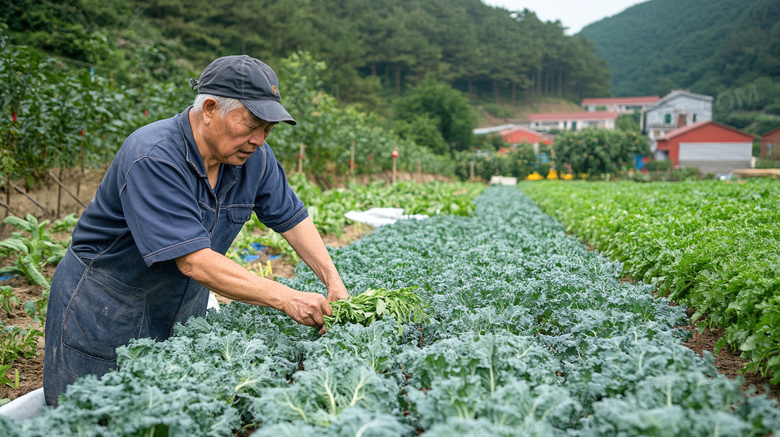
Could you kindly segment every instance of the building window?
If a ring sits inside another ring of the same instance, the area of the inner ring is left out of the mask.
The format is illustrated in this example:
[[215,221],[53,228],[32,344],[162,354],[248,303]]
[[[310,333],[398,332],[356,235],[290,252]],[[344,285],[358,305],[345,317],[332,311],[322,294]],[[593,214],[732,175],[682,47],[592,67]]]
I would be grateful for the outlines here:
[[697,122],[697,114],[693,114],[693,122]]
[[671,124],[672,120],[672,115],[669,113],[668,113],[664,115],[664,124]]

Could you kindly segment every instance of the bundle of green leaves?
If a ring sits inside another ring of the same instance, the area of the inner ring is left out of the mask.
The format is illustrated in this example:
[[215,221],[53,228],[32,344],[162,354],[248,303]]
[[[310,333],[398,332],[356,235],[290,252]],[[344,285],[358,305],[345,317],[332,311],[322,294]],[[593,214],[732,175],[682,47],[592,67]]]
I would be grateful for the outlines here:
[[357,295],[331,303],[333,316],[325,316],[325,326],[329,329],[334,325],[346,323],[353,323],[367,326],[385,316],[390,316],[396,319],[398,326],[398,335],[403,334],[402,323],[411,321],[417,323],[424,323],[430,319],[426,312],[427,306],[421,299],[419,295],[414,291],[417,287],[408,287],[403,289],[389,290],[382,288],[369,290]]

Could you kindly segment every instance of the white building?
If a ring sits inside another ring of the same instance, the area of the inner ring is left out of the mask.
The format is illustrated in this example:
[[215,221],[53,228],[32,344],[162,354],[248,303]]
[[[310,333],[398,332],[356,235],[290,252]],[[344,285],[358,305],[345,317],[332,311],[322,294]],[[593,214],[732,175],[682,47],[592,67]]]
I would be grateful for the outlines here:
[[[671,131],[690,124],[712,120],[712,109],[713,97],[696,94],[683,90],[674,90],[659,100],[652,106],[647,108],[645,115],[641,121],[643,131],[649,138],[651,151],[656,154],[657,139]],[[659,156],[655,159],[664,159]]]
[[599,110],[615,111],[619,114],[631,114],[637,111],[645,110],[656,103],[660,99],[659,96],[642,96],[640,97],[625,97],[603,98],[587,98],[582,100],[581,106],[588,111],[593,112]]
[[585,128],[592,127],[596,127],[610,129],[615,129],[617,118],[617,112],[611,111],[597,111],[593,112],[571,112],[549,113],[538,113],[530,115],[530,127],[536,130],[547,131],[555,129],[560,130],[569,130],[578,131]]

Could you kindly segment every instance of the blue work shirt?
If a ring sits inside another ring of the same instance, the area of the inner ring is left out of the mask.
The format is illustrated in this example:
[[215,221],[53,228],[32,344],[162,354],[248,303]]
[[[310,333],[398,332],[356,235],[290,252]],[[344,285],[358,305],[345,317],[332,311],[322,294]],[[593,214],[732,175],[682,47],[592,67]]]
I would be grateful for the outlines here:
[[[53,279],[46,328],[46,372],[56,372],[72,382],[66,367],[77,366],[71,372],[102,374],[101,362],[110,368],[116,360],[115,349],[133,338],[150,337],[160,341],[169,337],[175,324],[206,313],[208,290],[179,271],[174,259],[208,247],[224,255],[253,210],[264,224],[279,233],[289,230],[308,217],[307,210],[289,186],[283,169],[266,143],[257,149],[242,166],[224,165],[217,193],[212,189],[190,125],[188,107],[183,113],[141,128],[129,136],[118,152],[91,202],[85,210],[73,232],[71,244]],[[62,391],[65,387],[57,384],[50,392]],[[94,359],[97,367],[87,364]]]

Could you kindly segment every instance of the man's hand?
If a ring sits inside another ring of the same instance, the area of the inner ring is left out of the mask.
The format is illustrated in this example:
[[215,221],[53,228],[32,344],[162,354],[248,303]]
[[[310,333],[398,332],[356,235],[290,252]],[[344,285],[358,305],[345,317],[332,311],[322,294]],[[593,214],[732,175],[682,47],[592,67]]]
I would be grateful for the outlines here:
[[328,289],[327,298],[328,302],[335,302],[335,301],[349,297],[349,295],[345,287],[341,283],[339,287],[333,287]]
[[303,325],[315,327],[320,329],[320,335],[325,332],[323,315],[332,316],[332,310],[326,298],[320,294],[316,293],[302,292],[297,292],[283,306],[282,310],[295,321]]

